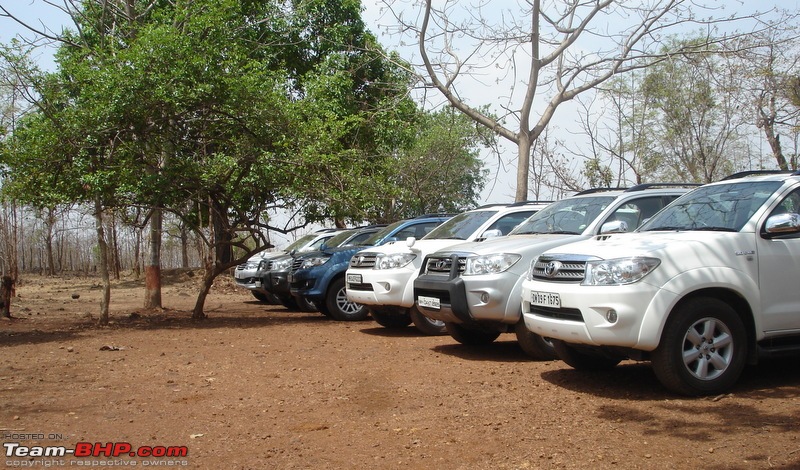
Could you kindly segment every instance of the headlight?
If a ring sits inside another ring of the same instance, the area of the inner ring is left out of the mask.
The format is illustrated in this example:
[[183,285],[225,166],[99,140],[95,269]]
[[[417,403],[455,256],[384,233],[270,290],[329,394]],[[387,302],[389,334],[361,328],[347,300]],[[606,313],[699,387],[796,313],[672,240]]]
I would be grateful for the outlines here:
[[608,260],[587,261],[585,269],[585,277],[582,285],[596,286],[605,285],[621,285],[634,283],[640,280],[652,271],[660,264],[660,260],[656,258],[633,257],[635,258],[624,258]]
[[260,262],[248,261],[244,263],[244,269],[247,270],[254,270],[258,269],[260,265]]
[[283,271],[288,270],[291,266],[293,262],[293,258],[286,258],[284,259],[277,259],[272,262],[272,271]]
[[404,267],[410,263],[416,258],[416,254],[412,253],[396,253],[392,254],[378,254],[375,262],[374,269],[391,269]]
[[307,269],[322,265],[327,262],[330,258],[330,256],[316,256],[314,257],[305,258],[301,264],[300,269]]
[[462,275],[471,275],[494,274],[503,272],[510,268],[521,258],[521,255],[515,254],[492,254],[482,256],[470,257],[466,259],[466,264],[465,269]]

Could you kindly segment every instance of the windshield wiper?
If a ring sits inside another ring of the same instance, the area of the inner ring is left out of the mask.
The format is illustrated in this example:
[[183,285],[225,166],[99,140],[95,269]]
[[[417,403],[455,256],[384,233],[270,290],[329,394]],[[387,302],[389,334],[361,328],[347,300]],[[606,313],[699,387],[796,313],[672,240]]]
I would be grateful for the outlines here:
[[716,226],[708,226],[704,227],[697,227],[690,229],[693,231],[714,231],[733,232],[737,232],[737,230],[728,227]]
[[690,230],[690,228],[682,226],[658,226],[660,227],[647,228],[647,230],[643,230],[644,232],[649,231],[675,231]]

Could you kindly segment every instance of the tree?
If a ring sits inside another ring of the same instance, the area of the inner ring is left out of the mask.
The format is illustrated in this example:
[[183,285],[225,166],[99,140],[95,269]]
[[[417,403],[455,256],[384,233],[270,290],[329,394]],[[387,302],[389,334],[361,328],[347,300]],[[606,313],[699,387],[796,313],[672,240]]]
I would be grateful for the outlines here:
[[477,204],[478,196],[488,178],[479,156],[480,148],[489,148],[493,145],[494,135],[451,107],[447,106],[437,111],[422,113],[418,124],[412,127],[416,131],[411,148],[400,150],[395,162],[396,168],[390,172],[394,175],[394,185],[398,190],[396,194],[392,194],[390,203],[397,201],[387,213],[396,214],[402,217],[412,217],[420,214],[439,212],[460,212]]
[[[18,157],[7,161],[20,198],[32,199],[37,184],[53,184],[55,199],[93,204],[104,282],[108,286],[106,241],[102,217],[106,210],[140,208],[153,212],[168,211],[205,241],[208,257],[193,317],[202,319],[204,302],[214,278],[269,245],[267,231],[291,232],[311,221],[331,219],[341,223],[378,212],[366,210],[376,192],[391,189],[395,153],[387,150],[408,147],[407,118],[416,116],[417,107],[408,97],[408,75],[384,55],[360,18],[359,1],[315,0],[294,3],[236,0],[180,2],[86,1],[73,5],[76,29],[56,38],[63,43],[57,55],[58,73],[26,75],[38,110],[14,139]],[[276,207],[300,211],[303,221],[299,226],[277,227],[265,214]],[[159,227],[152,244],[161,239]]]
[[[516,145],[518,150],[516,201],[527,199],[531,150],[553,118],[559,107],[618,75],[657,64],[679,54],[695,54],[739,34],[724,32],[727,27],[739,21],[759,18],[762,14],[738,15],[702,7],[695,2],[680,0],[648,2],[617,2],[613,0],[578,0],[567,2],[545,2],[534,0],[512,7],[500,7],[494,2],[464,3],[424,1],[419,16],[405,16],[399,1],[385,0],[385,4],[394,11],[401,31],[418,45],[420,74],[425,77],[425,85],[439,91],[448,102],[475,121]],[[505,114],[496,119],[482,112],[466,98],[466,90],[473,86],[483,87],[489,96],[489,87],[499,88]],[[707,27],[708,34],[699,42],[674,44],[678,48],[662,48],[664,36],[688,27]],[[491,70],[500,70],[499,84],[511,83],[508,87],[485,82],[498,75]],[[701,8],[709,17],[700,17]],[[755,27],[768,30],[769,24]]]
[[[745,109],[752,110],[756,127],[760,129],[766,139],[778,168],[785,170],[797,168],[798,126],[800,122],[800,101],[797,101],[798,79],[795,71],[800,61],[800,41],[794,32],[788,33],[784,31],[771,30],[754,37],[745,38],[727,46],[733,52],[727,56],[727,67],[737,74],[743,92],[736,94],[738,101]],[[794,144],[788,159],[781,136],[793,138]]]

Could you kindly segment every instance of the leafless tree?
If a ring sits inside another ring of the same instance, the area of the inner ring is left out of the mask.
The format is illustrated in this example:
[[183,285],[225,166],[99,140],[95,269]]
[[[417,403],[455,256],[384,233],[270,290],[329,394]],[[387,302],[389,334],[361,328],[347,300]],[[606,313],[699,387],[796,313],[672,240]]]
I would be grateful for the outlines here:
[[[800,135],[800,106],[792,101],[793,91],[799,75],[798,68],[800,61],[800,37],[796,31],[783,31],[769,30],[756,37],[744,39],[728,46],[736,53],[728,55],[728,67],[736,73],[742,85],[742,92],[735,96],[743,108],[747,109],[768,143],[774,160],[779,168],[785,170],[797,168],[797,148]],[[787,159],[786,138],[790,139]]]
[[[426,0],[409,4],[401,0],[382,0],[399,26],[399,32],[409,41],[418,45],[419,57],[415,64],[428,87],[438,90],[450,103],[478,123],[491,129],[518,147],[515,200],[527,199],[532,147],[553,118],[559,107],[617,75],[658,63],[675,54],[690,54],[750,33],[763,31],[773,26],[759,21],[765,13],[732,13],[718,2],[704,7],[701,2],[686,0],[619,1],[611,0],[572,0],[557,2],[530,0],[503,2],[484,0],[468,2]],[[705,40],[672,49],[664,48],[666,36],[697,29],[705,30]],[[478,87],[481,98],[500,101],[503,112],[497,119],[478,110],[482,104],[471,98]],[[746,34],[734,31],[737,26],[748,29]]]

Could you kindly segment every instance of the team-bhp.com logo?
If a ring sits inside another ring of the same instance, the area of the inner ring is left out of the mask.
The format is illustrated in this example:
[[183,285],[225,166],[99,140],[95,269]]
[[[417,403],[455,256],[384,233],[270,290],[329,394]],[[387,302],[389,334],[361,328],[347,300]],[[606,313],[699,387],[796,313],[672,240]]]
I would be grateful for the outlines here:
[[157,458],[179,458],[188,456],[188,446],[145,446],[133,447],[130,443],[124,442],[93,443],[83,442],[77,443],[73,449],[65,446],[27,446],[12,442],[3,443],[6,457],[107,457],[113,458],[122,457]]

